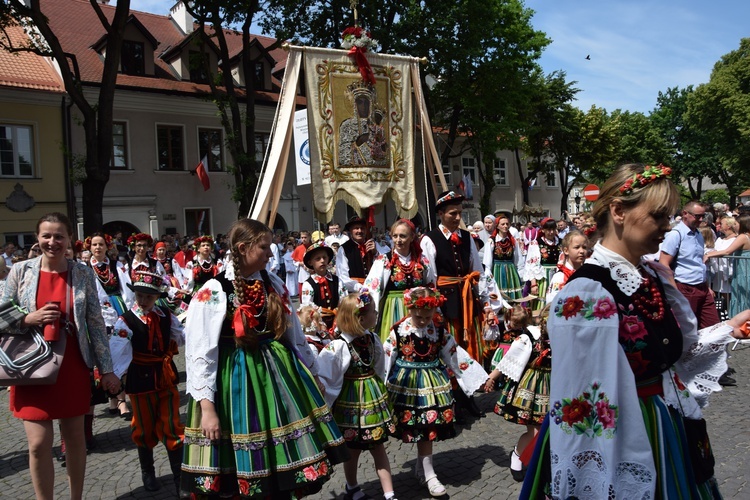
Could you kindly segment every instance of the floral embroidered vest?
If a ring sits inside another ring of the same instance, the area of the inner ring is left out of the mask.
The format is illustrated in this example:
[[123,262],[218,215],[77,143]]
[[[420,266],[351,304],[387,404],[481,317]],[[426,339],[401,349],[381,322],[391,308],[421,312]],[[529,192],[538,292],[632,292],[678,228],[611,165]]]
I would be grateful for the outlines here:
[[545,241],[541,234],[536,239],[538,244],[541,256],[541,265],[556,266],[559,260],[560,252],[561,250],[559,240],[555,238],[555,244],[550,244]]
[[[626,356],[637,381],[645,380],[659,375],[675,363],[681,356],[683,343],[682,334],[676,319],[667,301],[663,285],[658,278],[652,278],[651,282],[656,284],[663,298],[664,304],[663,319],[655,320],[636,307],[636,296],[644,292],[643,285],[630,297],[621,291],[611,276],[609,269],[591,264],[585,264],[573,274],[568,283],[578,278],[588,278],[599,282],[614,298],[619,319],[619,342]],[[566,300],[574,299],[578,297],[571,297]],[[582,304],[583,309],[587,305]]]

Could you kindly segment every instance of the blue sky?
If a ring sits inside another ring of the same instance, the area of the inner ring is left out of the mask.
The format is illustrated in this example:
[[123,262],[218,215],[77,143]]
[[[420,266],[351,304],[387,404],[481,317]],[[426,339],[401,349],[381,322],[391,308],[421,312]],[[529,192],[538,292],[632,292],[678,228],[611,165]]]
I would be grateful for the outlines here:
[[658,92],[673,87],[696,86],[709,80],[713,66],[722,56],[739,47],[741,38],[750,36],[750,3],[746,0],[618,0],[526,0],[525,4],[536,12],[531,22],[536,29],[543,31],[553,40],[544,53],[540,62],[545,71],[565,70],[568,80],[578,81],[579,94],[576,105],[585,111],[593,105],[612,111],[618,109],[648,113],[655,108]]
[[[577,86],[581,91],[575,104],[585,111],[593,105],[612,111],[618,109],[648,113],[655,108],[658,92],[677,86],[697,85],[708,81],[714,64],[725,54],[738,48],[741,38],[750,36],[750,0],[525,0],[526,6],[536,11],[531,23],[535,28],[545,32],[552,41],[539,61],[547,73],[557,70],[565,70],[569,81],[577,81]],[[166,0],[131,0],[131,9],[167,15],[174,2]]]

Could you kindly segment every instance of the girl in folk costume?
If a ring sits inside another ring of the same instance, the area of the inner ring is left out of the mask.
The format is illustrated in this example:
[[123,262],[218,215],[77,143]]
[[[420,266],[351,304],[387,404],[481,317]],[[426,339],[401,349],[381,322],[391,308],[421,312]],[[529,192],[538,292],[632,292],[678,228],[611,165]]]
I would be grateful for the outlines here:
[[497,222],[494,230],[489,236],[488,243],[484,250],[484,261],[485,271],[493,276],[499,290],[503,295],[505,299],[510,301],[522,298],[523,285],[520,278],[524,265],[525,260],[520,242],[509,233],[510,223],[508,217],[503,215],[497,218]]
[[386,357],[386,385],[394,410],[397,422],[396,437],[407,443],[417,443],[418,456],[415,472],[421,483],[427,485],[430,494],[434,497],[446,495],[446,489],[438,479],[433,467],[433,442],[455,437],[454,420],[454,400],[449,377],[454,375],[464,393],[471,394],[485,383],[487,375],[476,362],[467,357],[461,362],[457,356],[457,345],[452,335],[442,326],[438,327],[433,322],[436,309],[445,303],[444,297],[438,292],[430,288],[418,287],[405,292],[404,299],[409,315],[393,326],[388,341],[384,346]]
[[309,346],[312,353],[317,357],[320,351],[331,341],[332,336],[323,320],[319,305],[306,305],[298,307],[298,317]]
[[435,281],[433,270],[416,241],[416,229],[413,223],[406,219],[400,219],[391,226],[390,234],[393,241],[393,250],[390,254],[377,256],[363,286],[370,291],[379,313],[378,325],[375,330],[383,343],[387,340],[392,326],[406,316],[406,311],[403,300],[403,295],[406,290],[419,286],[434,285]]
[[187,377],[186,388],[189,398],[181,482],[182,490],[196,495],[286,498],[318,491],[332,473],[332,465],[349,458],[344,441],[318,388],[317,379],[318,363],[308,347],[284,285],[278,277],[264,271],[271,254],[271,230],[259,221],[242,218],[233,224],[228,235],[231,251],[231,260],[224,271],[206,283],[193,297],[187,316],[185,353]]
[[334,255],[332,249],[326,245],[324,241],[321,239],[309,246],[303,257],[304,266],[312,270],[310,277],[302,284],[300,304],[304,306],[314,304],[320,307],[322,316],[328,330],[332,335],[335,316],[339,302],[347,293],[343,286],[342,280],[329,272],[329,264]]
[[168,255],[166,243],[162,241],[158,241],[154,246],[153,253],[153,258],[162,265],[166,274],[166,281],[174,287],[179,288],[179,283],[174,274],[174,269],[172,259]]
[[209,235],[205,235],[195,239],[193,245],[196,252],[192,262],[192,269],[191,278],[188,284],[188,290],[194,293],[202,287],[206,282],[214,277],[221,272],[222,266],[222,262],[215,262],[212,255],[214,248],[214,239]]
[[[97,290],[104,320],[107,328],[111,333],[118,318],[128,310],[132,304],[134,299],[133,294],[127,286],[131,281],[126,266],[117,260],[110,260],[107,253],[115,248],[112,237],[100,232],[96,232],[84,240],[84,248],[92,252],[89,262],[96,276]],[[115,396],[110,396],[110,405],[109,412],[114,415],[118,414],[126,420],[130,420],[132,414],[128,408],[124,391]],[[87,426],[89,417],[87,414],[86,420]]]
[[560,242],[557,236],[556,221],[549,217],[542,220],[540,234],[529,245],[526,257],[523,280],[530,282],[530,293],[537,296],[538,300],[532,302],[532,310],[540,310],[546,302],[546,295],[551,277],[557,271],[557,267],[560,257]]
[[547,303],[551,303],[558,292],[562,289],[574,272],[582,266],[589,253],[589,241],[586,235],[577,230],[572,230],[566,234],[561,243],[562,250],[565,259],[563,263],[558,264],[558,270],[552,277],[546,296]]
[[[531,311],[521,306],[515,306],[509,313],[510,319],[508,332],[515,336],[508,354],[493,364],[494,368],[485,385],[485,390],[489,392],[495,388],[502,374],[506,380],[501,390],[501,394],[494,411],[508,421],[526,426],[526,432],[520,436],[516,445],[511,453],[510,462],[511,475],[517,481],[522,481],[525,473],[520,457],[537,434],[540,426],[549,409],[549,386],[551,361],[548,337],[544,318],[540,328],[529,325]],[[542,317],[546,316],[546,310],[542,310]]]
[[372,455],[386,500],[394,498],[390,467],[384,444],[396,429],[390,402],[382,377],[385,372],[385,358],[382,344],[377,336],[369,330],[377,323],[377,311],[367,290],[363,288],[359,293],[347,296],[342,299],[337,317],[337,327],[341,333],[319,355],[320,378],[325,388],[325,398],[350,450],[351,457],[344,465],[346,480],[345,500],[358,500],[369,498],[359,488],[357,476],[358,459],[362,450],[369,450]]
[[155,259],[148,254],[148,250],[153,244],[153,239],[149,234],[143,233],[138,233],[130,236],[127,240],[127,244],[130,250],[134,252],[131,261],[129,268],[129,274],[131,282],[135,281],[137,276],[137,272],[142,271],[157,274],[163,277],[167,275],[163,266]]
[[636,163],[619,167],[603,186],[593,212],[602,237],[587,262],[572,276],[550,304],[548,327],[553,357],[550,392],[551,410],[540,432],[536,448],[526,476],[522,498],[550,496],[554,498],[721,498],[713,474],[713,458],[701,410],[711,392],[722,389],[717,381],[727,368],[724,346],[735,338],[743,338],[750,309],[729,320],[701,330],[686,298],[677,289],[670,268],[641,258],[657,251],[666,232],[670,231],[669,218],[679,207],[679,193],[668,177],[672,170],[662,165],[650,168]]

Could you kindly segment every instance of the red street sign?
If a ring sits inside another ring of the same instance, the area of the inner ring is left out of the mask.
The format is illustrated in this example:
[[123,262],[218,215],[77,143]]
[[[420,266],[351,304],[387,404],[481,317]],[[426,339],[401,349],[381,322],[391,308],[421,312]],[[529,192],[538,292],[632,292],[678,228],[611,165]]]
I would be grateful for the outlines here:
[[597,200],[600,192],[598,185],[590,184],[585,187],[583,192],[584,194],[584,198],[588,201],[592,202]]

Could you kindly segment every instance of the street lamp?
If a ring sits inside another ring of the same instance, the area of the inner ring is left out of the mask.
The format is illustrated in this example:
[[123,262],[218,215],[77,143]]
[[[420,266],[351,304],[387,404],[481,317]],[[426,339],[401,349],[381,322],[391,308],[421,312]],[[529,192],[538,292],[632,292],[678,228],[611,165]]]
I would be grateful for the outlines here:
[[576,213],[579,213],[580,211],[580,205],[581,199],[580,194],[577,190],[574,199],[576,206]]

